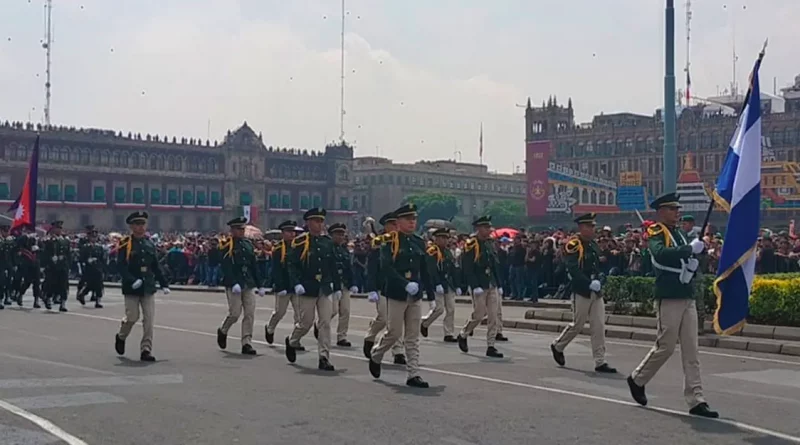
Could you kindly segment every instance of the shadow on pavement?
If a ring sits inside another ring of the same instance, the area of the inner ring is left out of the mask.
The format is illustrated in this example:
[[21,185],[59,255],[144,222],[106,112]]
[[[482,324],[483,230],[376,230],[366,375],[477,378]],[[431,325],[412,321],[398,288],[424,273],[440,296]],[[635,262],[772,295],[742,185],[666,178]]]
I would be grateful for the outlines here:
[[152,366],[161,363],[165,363],[170,360],[157,360],[154,362],[145,362],[138,360],[132,360],[126,357],[122,357],[118,356],[119,363],[115,364],[114,366],[128,367],[133,368],[143,368]]
[[572,368],[567,366],[559,368],[575,373],[578,373],[594,379],[601,379],[619,381],[625,381],[627,378],[627,376],[619,372],[615,374],[600,373],[592,370],[590,371],[583,369]]
[[296,364],[289,364],[297,370],[299,374],[312,375],[328,377],[332,377],[339,376],[348,371],[346,368],[338,368],[333,371],[325,371],[314,368],[302,366],[295,363]]
[[251,360],[263,356],[263,354],[249,355],[227,351],[228,350],[220,350],[223,354],[224,358],[228,359],[241,360]]
[[393,390],[396,394],[409,395],[424,397],[440,397],[446,388],[444,385],[432,386],[426,389],[409,387],[404,384],[400,384],[384,381],[386,380],[375,379],[374,381]]

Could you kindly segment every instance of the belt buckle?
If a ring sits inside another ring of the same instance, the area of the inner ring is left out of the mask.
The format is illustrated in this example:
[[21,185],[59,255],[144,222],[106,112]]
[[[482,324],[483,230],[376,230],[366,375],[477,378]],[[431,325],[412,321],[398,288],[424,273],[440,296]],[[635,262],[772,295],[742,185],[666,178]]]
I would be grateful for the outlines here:
[[315,280],[317,281],[321,281],[322,279],[322,274],[316,274],[315,276]]
[[142,266],[140,269],[140,270],[142,273],[146,273],[148,270],[147,266]]
[[411,279],[412,277],[412,273],[409,271],[405,273],[405,279]]

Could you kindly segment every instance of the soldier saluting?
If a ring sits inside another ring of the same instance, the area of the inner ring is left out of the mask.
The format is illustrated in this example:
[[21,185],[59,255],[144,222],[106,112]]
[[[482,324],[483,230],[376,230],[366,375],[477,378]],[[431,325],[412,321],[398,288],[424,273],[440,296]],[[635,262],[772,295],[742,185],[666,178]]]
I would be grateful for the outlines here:
[[702,387],[698,354],[698,325],[696,304],[693,294],[692,280],[699,264],[693,256],[702,253],[705,247],[703,241],[698,239],[687,242],[687,235],[677,226],[680,213],[680,196],[674,193],[668,193],[651,202],[651,206],[657,213],[658,222],[648,227],[648,243],[656,278],[654,294],[657,319],[657,336],[654,346],[626,380],[634,400],[641,405],[647,405],[645,386],[672,355],[678,340],[681,345],[681,359],[685,376],[684,383],[684,396],[690,407],[690,414],[704,417],[717,418],[720,414],[711,410],[704,397]]
[[450,235],[449,229],[441,228],[433,232],[434,243],[427,250],[427,264],[435,286],[435,305],[428,315],[423,318],[420,326],[420,330],[423,337],[428,337],[428,329],[433,322],[445,312],[443,324],[445,342],[453,343],[457,342],[454,333],[455,299],[456,293],[461,284],[456,280],[458,276],[454,257],[448,246]]
[[330,343],[330,324],[334,292],[341,296],[340,283],[335,279],[336,271],[333,240],[322,234],[326,212],[323,208],[315,208],[307,211],[303,216],[309,230],[298,237],[292,242],[292,250],[288,261],[290,281],[297,296],[300,313],[300,320],[295,326],[290,336],[285,339],[285,353],[288,361],[293,364],[296,360],[296,347],[301,339],[313,327],[316,311],[319,332],[318,341],[319,358],[318,369],[328,371],[335,371],[329,359]]
[[[278,228],[281,232],[282,240],[274,245],[272,253],[272,260],[271,279],[275,296],[275,306],[272,314],[265,328],[265,336],[268,344],[273,344],[275,331],[280,321],[285,315],[290,301],[293,309],[294,323],[299,323],[300,312],[296,295],[289,275],[288,262],[291,252],[291,245],[297,234],[297,221],[288,220],[281,223]],[[306,349],[298,343],[294,346],[297,351],[302,351]]]
[[66,303],[68,294],[69,286],[68,282],[71,259],[71,252],[70,243],[68,239],[62,235],[63,221],[53,221],[51,224],[50,233],[43,245],[42,253],[45,264],[45,284],[46,306],[52,297],[59,305],[59,312],[67,312]]
[[590,323],[591,342],[596,372],[605,373],[616,373],[616,369],[609,366],[605,359],[605,317],[604,300],[600,293],[602,285],[599,279],[600,270],[599,265],[600,249],[594,240],[595,230],[595,213],[589,213],[578,217],[574,220],[578,226],[579,234],[569,239],[565,247],[564,260],[570,281],[570,286],[573,303],[573,321],[568,325],[551,345],[550,348],[557,365],[565,366],[564,350],[581,331],[587,319]]
[[223,254],[222,263],[223,277],[229,312],[217,332],[217,345],[224,350],[227,346],[227,335],[230,328],[238,319],[243,314],[241,329],[241,353],[247,355],[256,355],[256,351],[251,344],[256,307],[255,292],[264,297],[265,291],[263,286],[264,280],[256,263],[255,249],[250,240],[244,237],[247,218],[239,217],[231,220],[227,223],[230,228],[230,237],[218,245]]
[[82,267],[82,276],[81,280],[83,287],[79,284],[77,298],[81,305],[85,305],[85,297],[90,291],[92,294],[92,300],[95,301],[95,308],[102,308],[101,299],[103,295],[103,268],[106,263],[105,258],[105,251],[102,245],[97,242],[97,231],[93,225],[88,225],[85,241],[81,245],[79,251],[79,260]]
[[471,289],[474,309],[470,318],[462,329],[457,338],[458,344],[462,352],[468,352],[468,343],[467,338],[480,323],[485,315],[487,319],[487,347],[486,356],[496,358],[503,358],[503,354],[494,347],[497,338],[498,312],[503,291],[499,286],[500,276],[498,272],[499,264],[490,235],[492,229],[491,216],[482,216],[473,221],[473,226],[476,231],[475,235],[467,240],[461,257],[463,276],[467,284]]
[[146,226],[149,214],[145,211],[138,211],[129,215],[125,220],[131,231],[130,235],[120,240],[117,252],[117,260],[118,270],[122,279],[121,288],[124,299],[125,315],[122,320],[120,329],[115,338],[115,350],[120,355],[125,355],[125,342],[140,315],[140,308],[142,318],[143,334],[140,346],[140,360],[152,363],[156,358],[151,354],[154,325],[156,283],[160,284],[163,294],[168,295],[170,291],[168,284],[159,266],[155,245],[146,235]]

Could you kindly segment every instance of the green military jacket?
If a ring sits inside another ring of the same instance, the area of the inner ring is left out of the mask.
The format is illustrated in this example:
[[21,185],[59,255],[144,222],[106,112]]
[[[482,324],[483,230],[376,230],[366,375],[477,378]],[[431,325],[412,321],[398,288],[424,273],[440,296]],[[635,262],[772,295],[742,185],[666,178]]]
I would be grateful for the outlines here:
[[11,271],[14,266],[15,243],[13,238],[2,238],[0,241],[0,273],[7,271]]
[[340,282],[340,286],[347,289],[351,288],[354,284],[350,254],[346,244],[338,245],[334,244],[334,253],[336,265],[337,278]]
[[365,292],[382,292],[384,279],[381,273],[380,260],[381,262],[381,248],[389,235],[387,232],[376,236],[370,241],[370,251],[368,255],[367,266],[367,272],[365,288]]
[[652,259],[655,276],[655,286],[654,297],[658,299],[693,299],[693,287],[690,283],[685,285],[679,281],[679,273],[663,270],[663,267],[681,269],[681,260],[687,261],[692,255],[692,250],[688,243],[688,237],[678,227],[669,227],[661,223],[655,223],[648,228],[648,244]]
[[229,289],[238,284],[242,290],[262,287],[264,283],[264,279],[261,275],[260,269],[257,265],[257,261],[254,247],[251,241],[246,238],[237,238],[229,237],[219,244],[219,248],[223,253],[221,265],[223,276],[223,283],[224,287]]
[[288,261],[291,251],[291,243],[282,240],[273,245],[271,268],[271,280],[273,289],[276,294],[282,291],[289,293],[294,293],[289,274]]
[[454,257],[449,248],[442,249],[434,244],[427,248],[427,264],[434,286],[441,285],[445,292],[455,292],[457,288],[461,287],[459,281],[459,276]]
[[487,290],[491,287],[498,287],[500,282],[499,265],[497,257],[492,240],[480,240],[476,237],[472,237],[465,242],[464,250],[461,256],[462,270],[462,274],[466,285],[473,289],[480,288]]
[[70,242],[66,237],[60,236],[49,236],[43,243],[42,256],[42,263],[47,269],[51,269],[63,271],[68,271],[71,263],[71,253]]
[[330,237],[323,235],[312,235],[308,233],[304,233],[293,240],[288,262],[289,277],[292,290],[299,284],[303,286],[306,293],[302,296],[315,298],[321,295],[327,296],[341,289],[341,281],[336,279],[337,273],[333,241]]
[[[117,252],[117,260],[118,270],[122,279],[122,294],[128,296],[142,296],[154,294],[157,290],[156,283],[163,288],[167,288],[168,284],[159,265],[155,244],[147,237],[137,238],[130,235],[120,240]],[[143,285],[136,290],[131,287],[137,279],[143,280]]]
[[85,241],[81,243],[79,250],[79,260],[85,272],[87,268],[92,270],[99,271],[103,269],[105,265],[105,250],[101,244]]
[[409,282],[416,282],[419,286],[419,291],[412,297],[415,301],[421,299],[425,291],[430,295],[434,295],[434,287],[427,267],[425,241],[416,234],[406,234],[398,232],[390,232],[386,237],[380,251],[380,269],[384,279],[383,286],[383,295],[394,300],[406,301],[408,297],[406,286]]
[[571,292],[584,297],[591,298],[590,283],[597,278],[600,273],[599,260],[601,253],[598,244],[593,240],[586,241],[577,236],[570,239],[564,247],[564,263],[570,278],[570,286]]

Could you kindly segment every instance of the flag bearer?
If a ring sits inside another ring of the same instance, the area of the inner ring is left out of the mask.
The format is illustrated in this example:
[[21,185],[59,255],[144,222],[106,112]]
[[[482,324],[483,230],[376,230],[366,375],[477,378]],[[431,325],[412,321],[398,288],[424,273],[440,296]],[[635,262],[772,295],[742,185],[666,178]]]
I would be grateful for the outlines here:
[[245,355],[256,355],[256,351],[251,344],[256,307],[255,292],[263,297],[265,293],[263,285],[265,279],[261,275],[261,271],[256,262],[255,249],[250,240],[244,237],[245,230],[248,220],[244,217],[237,217],[228,222],[230,229],[230,237],[218,246],[223,255],[222,260],[222,267],[224,284],[229,311],[217,333],[217,344],[222,349],[227,348],[227,335],[230,328],[238,320],[239,316],[243,314],[241,329],[241,352]]
[[[17,233],[15,241],[15,251],[13,255],[16,269],[11,287],[18,306],[23,306],[23,297],[29,287],[32,287],[34,299],[33,308],[37,309],[41,308],[39,301],[41,297],[41,274],[39,254],[39,248],[36,238],[31,234],[21,234]],[[44,300],[47,309],[51,309],[51,303],[46,299]]]
[[698,260],[692,256],[702,253],[705,244],[699,238],[688,243],[686,234],[677,226],[680,212],[680,196],[674,193],[666,193],[651,203],[651,207],[657,212],[657,222],[648,228],[648,242],[656,277],[654,295],[658,326],[655,344],[642,361],[626,380],[634,400],[641,405],[647,405],[645,386],[672,355],[679,340],[681,345],[681,357],[684,373],[684,397],[690,407],[690,414],[716,419],[720,414],[711,410],[703,395],[698,354],[697,313],[691,280],[698,266]]
[[[285,315],[290,302],[292,307],[294,323],[299,323],[300,310],[298,304],[298,299],[291,284],[287,261],[290,256],[292,242],[297,234],[297,221],[288,220],[281,223],[278,227],[281,232],[282,240],[274,245],[272,255],[271,281],[275,295],[275,306],[272,314],[265,328],[266,343],[273,344],[275,331],[279,323]],[[298,352],[306,349],[298,343],[295,347]]]
[[594,240],[595,230],[595,213],[589,213],[574,219],[578,226],[578,235],[569,239],[565,246],[564,259],[570,281],[571,296],[573,303],[573,321],[562,332],[550,346],[555,361],[561,366],[565,366],[564,350],[581,331],[588,320],[590,325],[592,352],[595,364],[595,371],[602,373],[616,373],[616,369],[609,366],[605,359],[605,311],[603,297],[601,291],[602,285],[599,279],[600,272],[599,265],[600,249]]
[[433,309],[422,319],[420,330],[423,337],[428,337],[429,328],[444,312],[445,316],[443,322],[444,342],[456,343],[454,323],[456,290],[461,286],[458,282],[454,257],[448,246],[450,234],[448,229],[444,228],[433,231],[434,244],[427,249],[427,263],[435,288],[435,300]]

